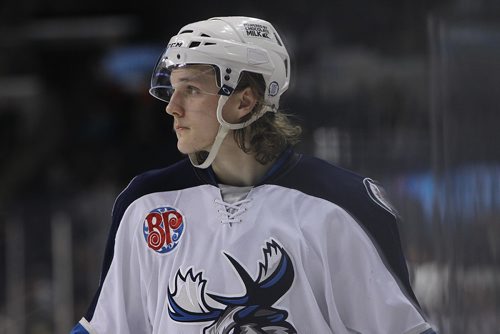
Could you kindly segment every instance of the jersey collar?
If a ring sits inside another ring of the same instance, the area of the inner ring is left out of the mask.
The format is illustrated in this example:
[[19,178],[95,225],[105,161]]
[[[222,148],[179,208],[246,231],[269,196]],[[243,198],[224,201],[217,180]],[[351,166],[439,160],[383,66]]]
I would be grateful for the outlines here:
[[[285,173],[297,163],[300,159],[302,155],[295,153],[291,147],[289,147],[283,151],[275,162],[262,178],[255,186],[256,186],[268,183],[271,181],[276,179]],[[193,167],[195,172],[200,179],[205,183],[218,187],[219,183],[215,174],[211,166],[205,169],[201,169]]]

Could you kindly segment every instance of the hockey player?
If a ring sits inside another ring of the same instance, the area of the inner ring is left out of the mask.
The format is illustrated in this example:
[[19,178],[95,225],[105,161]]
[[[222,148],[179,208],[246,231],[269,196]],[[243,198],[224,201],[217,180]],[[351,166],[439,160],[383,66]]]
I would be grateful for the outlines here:
[[290,77],[290,57],[272,24],[259,19],[243,17],[220,17],[186,25],[170,41],[153,72],[150,94],[168,103],[165,111],[173,117],[178,149],[189,157],[174,165],[137,176],[118,197],[113,209],[113,221],[108,241],[99,289],[87,313],[75,327],[72,333],[198,333],[228,334],[233,333],[435,333],[422,314],[410,286],[397,228],[397,215],[383,196],[380,187],[373,181],[314,158],[295,153],[292,148],[301,132],[278,109],[280,97],[288,88]]

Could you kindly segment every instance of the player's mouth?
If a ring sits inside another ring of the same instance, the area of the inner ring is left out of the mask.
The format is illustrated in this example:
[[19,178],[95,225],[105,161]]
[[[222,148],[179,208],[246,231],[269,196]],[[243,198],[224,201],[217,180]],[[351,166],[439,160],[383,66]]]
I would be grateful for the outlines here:
[[174,128],[174,129],[176,132],[188,130],[190,128],[183,126],[179,125],[175,125]]

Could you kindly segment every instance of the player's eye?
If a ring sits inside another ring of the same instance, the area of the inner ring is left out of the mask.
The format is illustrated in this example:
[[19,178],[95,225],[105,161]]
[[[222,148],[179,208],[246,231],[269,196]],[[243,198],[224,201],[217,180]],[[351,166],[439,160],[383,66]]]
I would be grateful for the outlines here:
[[175,88],[171,87],[170,87],[165,90],[168,97],[171,98],[173,95],[175,91]]
[[201,91],[200,89],[196,87],[191,85],[187,85],[185,89],[185,93],[189,96],[197,95],[197,94],[201,93]]

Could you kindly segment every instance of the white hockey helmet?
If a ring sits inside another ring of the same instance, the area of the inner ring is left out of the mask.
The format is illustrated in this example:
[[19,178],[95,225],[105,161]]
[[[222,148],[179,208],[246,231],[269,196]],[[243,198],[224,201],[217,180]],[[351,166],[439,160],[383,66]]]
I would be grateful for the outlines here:
[[[239,129],[247,126],[263,115],[266,111],[277,112],[280,96],[288,89],[290,80],[290,62],[288,53],[274,27],[268,22],[257,18],[241,17],[217,17],[189,24],[180,29],[178,34],[172,37],[155,67],[151,80],[150,94],[159,99],[168,102],[173,92],[170,77],[171,71],[176,68],[188,65],[197,65],[202,64],[215,66],[217,75],[220,96],[217,111],[217,118],[221,126],[207,158],[200,164],[194,154],[189,156],[196,167],[205,168],[212,163],[225,136],[230,129]],[[222,116],[222,109],[226,101],[236,87],[243,71],[261,74],[264,80],[266,87],[263,110],[242,123],[227,123]]]

